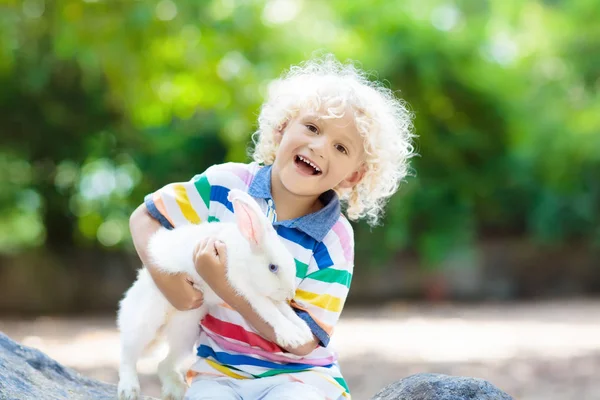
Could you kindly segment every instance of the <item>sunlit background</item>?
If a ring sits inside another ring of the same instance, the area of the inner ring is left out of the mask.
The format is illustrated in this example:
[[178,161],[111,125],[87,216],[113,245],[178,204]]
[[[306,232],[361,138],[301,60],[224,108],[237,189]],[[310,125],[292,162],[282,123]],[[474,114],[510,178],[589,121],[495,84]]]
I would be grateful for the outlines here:
[[[600,5],[597,0],[457,0],[349,1],[271,0],[155,1],[57,0],[0,0],[0,329],[13,338],[41,350],[88,375],[115,383],[119,347],[113,318],[119,298],[133,280],[139,263],[128,232],[128,217],[148,193],[170,182],[187,180],[210,165],[226,161],[248,161],[247,150],[267,85],[287,68],[319,51],[333,52],[340,60],[353,59],[407,101],[415,115],[417,158],[413,159],[413,172],[389,204],[383,225],[373,229],[356,223],[356,266],[348,304],[334,340],[355,399],[366,399],[386,384],[415,372],[437,372],[486,378],[519,399],[594,399],[600,390],[600,309],[600,219]],[[159,394],[152,370],[158,355],[148,357],[142,366],[147,394]]]

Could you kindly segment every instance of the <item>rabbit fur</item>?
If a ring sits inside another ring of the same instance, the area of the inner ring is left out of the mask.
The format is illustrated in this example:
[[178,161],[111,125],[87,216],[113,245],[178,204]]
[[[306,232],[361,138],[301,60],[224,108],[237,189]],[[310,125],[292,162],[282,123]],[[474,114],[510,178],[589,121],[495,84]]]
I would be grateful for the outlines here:
[[186,311],[177,311],[160,292],[146,268],[139,269],[137,279],[121,301],[117,318],[121,342],[121,358],[119,372],[118,396],[120,400],[140,399],[140,388],[136,368],[137,362],[144,352],[161,337],[165,339],[169,347],[168,356],[158,364],[158,374],[162,387],[162,399],[182,400],[187,388],[183,375],[177,370],[179,364],[191,354],[200,332],[199,323],[206,314],[209,306],[223,302],[197,273],[193,261],[193,250],[202,238],[212,237],[223,242],[227,250],[226,276],[231,287],[248,301],[260,317],[274,328],[278,344],[283,347],[302,345],[312,340],[314,336],[307,324],[293,311],[288,302],[295,294],[295,261],[253,198],[242,190],[232,189],[228,196],[234,207],[235,222],[219,222],[185,225],[172,230],[161,228],[150,238],[148,246],[149,255],[154,265],[164,273],[186,273],[192,278],[195,288],[203,292],[203,305],[197,309]]

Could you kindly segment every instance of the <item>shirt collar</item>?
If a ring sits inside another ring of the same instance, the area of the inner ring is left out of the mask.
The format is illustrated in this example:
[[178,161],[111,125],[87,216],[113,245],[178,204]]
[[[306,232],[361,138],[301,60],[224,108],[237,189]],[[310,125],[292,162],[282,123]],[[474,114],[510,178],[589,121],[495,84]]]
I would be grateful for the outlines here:
[[[340,200],[334,190],[329,190],[319,197],[325,206],[321,209],[313,213],[290,220],[280,221],[276,221],[273,225],[281,225],[290,228],[297,228],[321,243],[327,234],[339,219],[341,212]],[[268,165],[260,168],[251,182],[248,193],[255,198],[272,199],[271,190],[271,174],[272,166]]]

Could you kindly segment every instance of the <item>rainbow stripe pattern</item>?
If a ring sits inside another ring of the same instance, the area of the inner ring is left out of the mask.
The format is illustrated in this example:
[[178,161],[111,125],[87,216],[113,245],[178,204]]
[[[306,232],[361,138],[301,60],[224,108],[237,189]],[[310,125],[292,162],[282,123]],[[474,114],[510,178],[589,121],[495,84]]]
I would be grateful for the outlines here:
[[[197,360],[188,373],[188,377],[199,375],[251,379],[284,374],[292,380],[310,384],[322,390],[329,399],[350,398],[349,390],[338,365],[336,353],[329,344],[330,339],[343,308],[351,284],[354,254],[353,229],[341,212],[338,197],[332,190],[320,197],[326,206],[315,213],[292,220],[274,222],[274,228],[296,260],[296,294],[292,302],[295,311],[310,327],[321,344],[307,356],[301,357],[285,352],[275,344],[265,339],[234,310],[225,303],[212,308],[200,323],[201,333],[197,349]],[[234,218],[232,205],[227,199],[228,190],[235,188],[248,191],[267,215],[272,203],[270,191],[271,167],[256,164],[227,163],[213,166],[186,182],[169,184],[145,197],[145,203],[149,213],[169,230],[182,225],[218,221],[230,221]]]

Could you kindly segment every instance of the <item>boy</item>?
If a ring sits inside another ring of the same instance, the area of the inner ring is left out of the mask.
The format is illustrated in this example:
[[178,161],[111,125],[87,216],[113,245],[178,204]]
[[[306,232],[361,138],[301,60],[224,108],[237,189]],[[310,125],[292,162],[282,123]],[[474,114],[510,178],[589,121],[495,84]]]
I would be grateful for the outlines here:
[[[200,242],[193,256],[197,271],[224,301],[200,321],[201,333],[197,350],[198,359],[187,374],[192,382],[185,399],[333,399],[350,398],[349,391],[338,366],[336,354],[328,345],[349,290],[353,269],[353,230],[348,220],[366,219],[372,224],[376,223],[388,198],[396,191],[401,180],[407,175],[408,161],[413,154],[412,139],[412,116],[403,103],[394,97],[392,92],[370,81],[352,65],[342,65],[330,55],[292,68],[282,78],[274,83],[259,116],[259,128],[254,137],[254,162],[247,164],[230,163],[213,166],[185,183],[172,183],[147,196],[145,202],[132,215],[130,224],[133,240],[140,257],[165,297],[179,310],[194,309],[202,304],[202,296],[189,285],[185,276],[162,275],[150,264],[146,250],[148,239],[161,225],[171,229],[183,224],[230,220],[234,217],[226,193],[233,188],[245,190],[255,198],[296,260],[297,268],[297,292],[290,305],[313,330],[313,341],[296,348],[282,348],[277,345],[273,329],[256,315],[248,303],[233,291],[225,279],[226,254],[222,245],[211,240]],[[341,204],[345,204],[347,218],[341,213]]]

